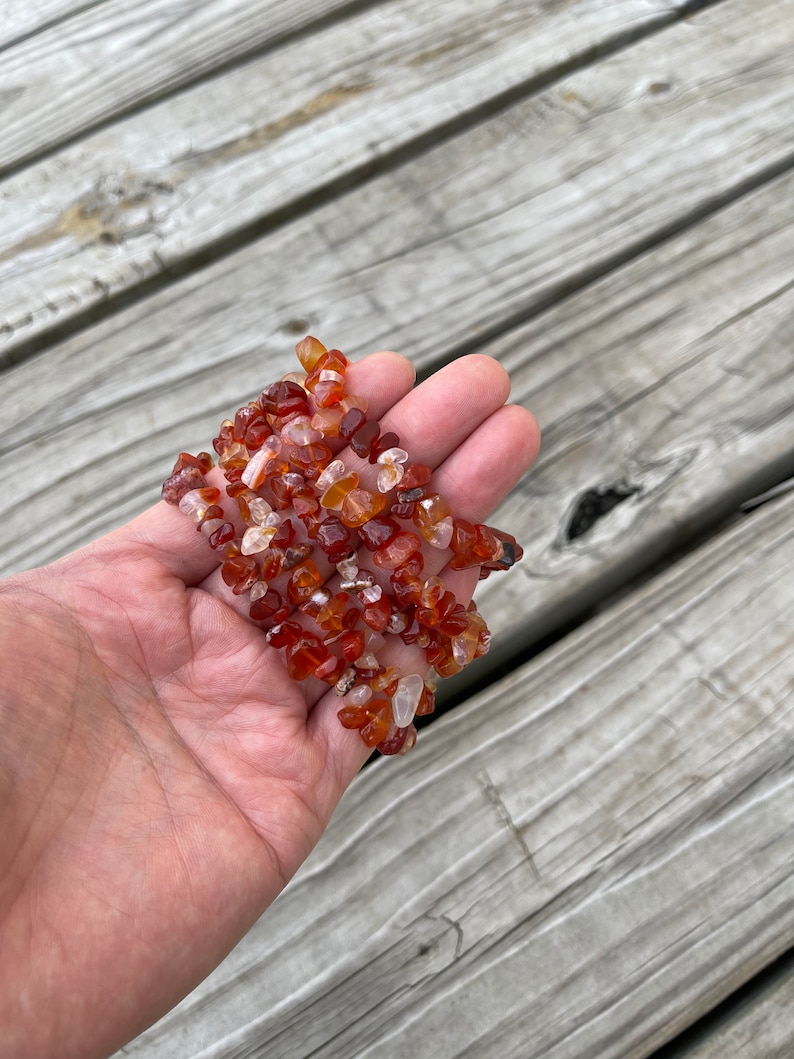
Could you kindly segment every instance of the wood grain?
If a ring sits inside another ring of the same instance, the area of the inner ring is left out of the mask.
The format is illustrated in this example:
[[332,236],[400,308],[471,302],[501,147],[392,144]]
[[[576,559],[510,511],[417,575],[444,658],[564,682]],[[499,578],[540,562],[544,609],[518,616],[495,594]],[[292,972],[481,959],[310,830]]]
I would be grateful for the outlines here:
[[179,0],[141,0],[132,6],[124,0],[105,0],[101,3],[49,4],[43,10],[64,16],[42,26],[35,12],[30,12],[31,29],[40,28],[6,50],[0,68],[0,95],[9,100],[4,111],[4,135],[0,150],[0,170],[21,163],[134,107],[139,107],[214,70],[266,48],[322,18],[346,10],[351,0],[234,0],[198,0],[187,5]]
[[[649,32],[687,10],[688,0],[618,0],[605,8],[601,0],[534,6],[523,0],[449,0],[429,6],[427,0],[398,0],[378,5],[251,59],[112,123],[58,151],[40,139],[62,129],[51,108],[65,109],[71,121],[83,113],[88,128],[92,118],[79,94],[90,90],[81,76],[78,89],[51,90],[63,77],[44,67],[48,105],[39,122],[36,101],[20,88],[19,151],[51,150],[44,158],[0,183],[0,347],[7,355],[114,298],[230,240],[250,238],[249,229],[298,210],[307,196],[332,195],[334,188],[386,165],[390,157],[442,129],[481,119],[483,112],[519,89],[525,92],[624,40]],[[156,49],[167,46],[156,33],[134,49],[140,76],[162,76]],[[94,41],[90,59],[97,76],[120,77],[117,61],[106,71],[108,59]],[[112,7],[90,17],[106,19],[110,38],[123,32]],[[62,62],[76,49],[66,34],[51,62]],[[11,137],[0,144],[0,151],[15,151],[13,106],[10,111]],[[229,36],[235,23],[226,17],[221,40]],[[191,25],[176,24],[176,33],[190,35]],[[103,106],[112,98],[96,89]],[[159,0],[151,12],[168,7]]]
[[789,966],[783,974],[774,976],[764,987],[725,1012],[715,1024],[711,1024],[694,1040],[676,1047],[674,1042],[664,1059],[721,1059],[725,1057],[740,1056],[749,1059],[788,1059],[794,1052],[794,1025],[790,1016],[794,1008],[794,976]]
[[96,4],[97,0],[4,0],[0,25],[0,48],[4,49],[19,43],[24,39],[55,25],[81,11],[87,6]]
[[[249,364],[303,321],[352,351],[386,343],[406,350],[421,364],[482,340],[633,254],[784,164],[794,148],[794,132],[785,117],[794,98],[794,76],[787,61],[787,30],[759,29],[758,4],[732,0],[738,37],[734,47],[712,48],[716,28],[712,9],[565,81],[494,120],[304,216],[149,299],[135,311],[117,316],[105,330],[87,330],[85,342],[94,346],[95,335],[125,333],[102,357],[102,366],[130,361],[142,345],[158,342],[164,353],[189,338],[194,371],[217,361],[217,344],[202,341],[207,318],[235,334],[235,352],[247,351]],[[666,96],[649,90],[672,62],[678,79]],[[22,341],[27,318],[7,322],[6,341]],[[89,379],[98,362],[94,351],[74,378]],[[774,0],[765,0],[769,18],[779,12]],[[57,318],[60,308],[54,303],[41,311]],[[51,364],[64,362],[59,350],[53,350]],[[584,110],[571,99],[589,100]],[[452,304],[452,319],[442,310]]]
[[794,789],[794,666],[789,645],[794,574],[794,496],[765,507],[538,658],[433,726],[406,760],[375,763],[357,779],[317,850],[286,892],[213,976],[170,1015],[126,1050],[129,1055],[163,1057],[419,1056],[450,1057],[639,1057],[668,1040],[794,941],[791,800]]

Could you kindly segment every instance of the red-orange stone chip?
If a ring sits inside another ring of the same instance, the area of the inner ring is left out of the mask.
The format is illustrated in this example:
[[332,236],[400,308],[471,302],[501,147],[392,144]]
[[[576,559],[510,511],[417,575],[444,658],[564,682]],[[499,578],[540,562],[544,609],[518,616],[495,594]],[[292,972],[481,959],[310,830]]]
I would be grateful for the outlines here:
[[375,516],[379,514],[385,509],[387,501],[383,494],[371,492],[365,489],[353,489],[348,493],[343,502],[340,514],[341,521],[347,526],[355,528],[361,526]]
[[403,567],[410,558],[421,549],[421,540],[417,535],[408,531],[400,531],[392,539],[375,550],[372,557],[374,563],[382,569],[393,570]]
[[373,699],[367,705],[367,712],[370,719],[366,725],[361,728],[361,737],[367,747],[374,747],[384,740],[388,734],[391,721],[391,705],[386,699]]
[[312,336],[308,336],[295,346],[297,356],[302,366],[307,373],[313,371],[321,357],[328,352],[325,346],[318,340]]
[[250,556],[240,556],[228,559],[221,565],[221,574],[222,578],[235,594],[241,594],[249,589],[258,578],[259,572],[255,560]]
[[427,466],[420,463],[412,463],[407,466],[404,474],[400,482],[400,490],[411,490],[417,487],[423,487],[429,483],[431,479],[432,473],[431,469]]
[[363,544],[368,550],[373,551],[392,540],[400,529],[399,524],[393,519],[386,516],[375,516],[358,528],[358,534]]
[[385,594],[377,600],[364,606],[361,616],[363,621],[374,631],[381,632],[385,629],[391,616],[391,607]]
[[313,674],[319,665],[328,658],[328,649],[314,636],[309,633],[304,632],[302,636],[294,643],[287,647],[286,656],[288,673],[292,679],[302,680]]
[[312,559],[306,559],[294,569],[287,586],[287,593],[289,601],[295,605],[305,602],[310,598],[316,589],[322,582],[322,577],[316,565]]
[[357,430],[350,440],[350,444],[354,452],[361,458],[368,458],[372,446],[379,436],[380,430],[379,424],[373,420],[368,420]]
[[377,744],[378,751],[385,756],[392,756],[401,753],[407,741],[412,735],[415,740],[415,730],[412,725],[402,728],[398,727],[394,722],[391,722],[387,731],[386,735],[381,742]]

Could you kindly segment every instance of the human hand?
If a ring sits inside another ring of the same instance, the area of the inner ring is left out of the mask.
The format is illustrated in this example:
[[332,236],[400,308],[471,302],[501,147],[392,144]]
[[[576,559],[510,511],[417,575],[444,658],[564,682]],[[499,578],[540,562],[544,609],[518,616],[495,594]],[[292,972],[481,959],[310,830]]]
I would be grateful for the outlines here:
[[[50,566],[9,579],[0,586],[0,665],[4,686],[0,710],[0,998],[1,1054],[70,1057],[108,1054],[168,1010],[216,965],[284,886],[319,838],[339,798],[369,753],[356,733],[339,726],[337,695],[318,681],[291,682],[282,659],[247,616],[247,606],[224,585],[205,537],[179,512],[161,502],[121,529]],[[522,407],[504,406],[510,384],[500,365],[477,355],[457,360],[413,391],[413,367],[397,354],[376,354],[348,368],[350,389],[368,396],[371,415],[399,435],[412,458],[435,468],[434,481],[459,517],[481,522],[523,474],[538,450],[535,420]],[[478,571],[441,571],[459,601],[469,601]],[[217,469],[208,480],[223,483]]]

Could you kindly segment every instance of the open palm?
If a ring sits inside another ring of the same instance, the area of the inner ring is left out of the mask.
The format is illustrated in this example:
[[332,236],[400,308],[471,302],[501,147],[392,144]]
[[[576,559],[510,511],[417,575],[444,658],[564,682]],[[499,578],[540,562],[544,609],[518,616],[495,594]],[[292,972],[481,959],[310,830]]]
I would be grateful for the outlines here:
[[[338,699],[326,684],[290,681],[281,658],[220,578],[216,557],[183,515],[161,503],[119,530],[49,567],[12,578],[0,585],[0,669],[5,689],[0,702],[0,1025],[11,1027],[0,1046],[1,1055],[104,1055],[155,1020],[211,970],[283,887],[316,842],[342,793],[369,753],[355,732],[345,731],[337,720]],[[349,368],[350,389],[367,394],[371,415],[398,433],[411,457],[435,468],[434,482],[461,517],[483,520],[529,465],[539,446],[536,423],[523,408],[505,405],[509,381],[500,366],[484,356],[462,357],[414,390],[411,364],[395,354],[377,354]],[[477,571],[441,572],[460,601],[471,597]],[[439,573],[445,555],[434,550],[427,570]]]

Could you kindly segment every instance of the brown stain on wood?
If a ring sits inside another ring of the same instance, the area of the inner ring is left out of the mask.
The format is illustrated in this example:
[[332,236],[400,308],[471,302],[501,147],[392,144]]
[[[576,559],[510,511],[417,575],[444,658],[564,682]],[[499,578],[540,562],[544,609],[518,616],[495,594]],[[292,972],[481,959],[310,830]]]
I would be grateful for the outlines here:
[[[73,239],[80,249],[93,244],[119,245],[130,238],[153,231],[163,210],[163,199],[173,195],[178,182],[153,179],[132,172],[101,177],[92,189],[79,198],[50,223],[0,253],[0,262],[16,259],[27,253],[43,250],[64,238]],[[252,154],[369,90],[375,84],[370,78],[361,79],[334,86],[314,97],[301,107],[240,137],[208,150],[189,153],[175,160],[175,170],[188,171]]]
[[291,132],[309,124],[317,118],[337,108],[370,90],[376,82],[363,76],[358,80],[336,85],[317,95],[301,107],[297,108],[241,137],[229,141],[209,150],[191,152],[176,159],[177,163],[193,168],[216,162],[227,161],[255,153]]
[[94,244],[118,245],[130,238],[150,232],[155,228],[162,213],[168,208],[164,203],[174,193],[174,186],[166,181],[153,179],[130,171],[120,176],[100,177],[91,189],[66,208],[52,222],[13,245],[0,254],[0,262],[17,258],[27,253],[43,250],[62,239],[71,239],[81,248]]

